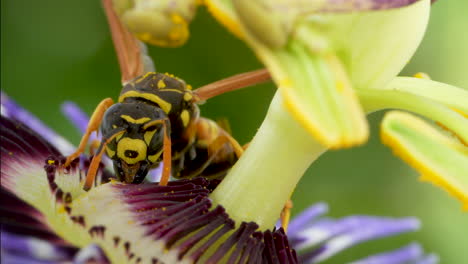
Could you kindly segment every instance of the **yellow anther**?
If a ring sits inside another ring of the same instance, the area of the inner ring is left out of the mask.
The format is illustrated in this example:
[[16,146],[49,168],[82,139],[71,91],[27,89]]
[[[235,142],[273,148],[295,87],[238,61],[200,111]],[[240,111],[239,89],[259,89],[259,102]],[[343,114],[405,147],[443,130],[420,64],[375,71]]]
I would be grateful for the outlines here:
[[421,79],[425,79],[429,80],[431,79],[429,75],[427,73],[421,72],[419,72],[415,74],[414,73],[413,77]]

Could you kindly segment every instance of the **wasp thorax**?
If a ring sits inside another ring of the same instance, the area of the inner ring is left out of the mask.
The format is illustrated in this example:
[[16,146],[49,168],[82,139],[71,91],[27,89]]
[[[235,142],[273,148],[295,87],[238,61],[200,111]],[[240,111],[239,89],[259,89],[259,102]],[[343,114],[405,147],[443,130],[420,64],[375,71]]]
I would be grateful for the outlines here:
[[139,183],[143,181],[149,169],[158,165],[160,161],[163,148],[164,131],[163,126],[163,121],[167,118],[165,113],[161,110],[143,102],[135,102],[131,103],[118,103],[109,108],[105,114],[101,126],[101,130],[104,138],[108,138],[115,137],[106,145],[106,154],[113,160],[115,172],[119,180],[128,183]]

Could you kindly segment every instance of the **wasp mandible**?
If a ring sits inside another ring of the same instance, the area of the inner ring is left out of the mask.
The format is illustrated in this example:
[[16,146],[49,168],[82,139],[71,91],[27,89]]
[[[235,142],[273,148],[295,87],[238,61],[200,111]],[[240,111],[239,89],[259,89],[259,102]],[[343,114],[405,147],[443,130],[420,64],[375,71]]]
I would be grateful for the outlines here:
[[181,79],[169,74],[152,72],[152,66],[143,46],[122,24],[113,9],[111,0],[102,0],[108,20],[122,75],[123,86],[117,104],[110,98],[104,99],[97,107],[92,115],[87,128],[76,151],[68,157],[64,165],[65,168],[85,150],[90,134],[100,129],[103,138],[91,162],[83,189],[89,190],[93,183],[104,151],[112,160],[118,180],[127,183],[141,183],[150,169],[154,168],[163,162],[163,169],[160,185],[166,185],[171,175],[176,178],[191,178],[201,176],[215,178],[223,176],[233,165],[242,153],[243,149],[235,139],[215,122],[209,119],[200,117],[197,104],[220,94],[270,80],[270,74],[264,69],[237,75],[202,87],[194,90]]

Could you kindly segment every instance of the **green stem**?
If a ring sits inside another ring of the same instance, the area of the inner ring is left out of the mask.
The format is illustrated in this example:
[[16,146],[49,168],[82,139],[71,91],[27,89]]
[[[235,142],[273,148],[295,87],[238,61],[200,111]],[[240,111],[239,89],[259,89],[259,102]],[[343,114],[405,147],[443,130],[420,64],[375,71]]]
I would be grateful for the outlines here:
[[248,148],[226,177],[210,196],[216,204],[221,204],[236,223],[254,221],[263,229],[271,229],[278,219],[283,206],[290,197],[296,185],[312,162],[318,158],[326,149],[311,137],[289,114],[283,104],[283,100],[278,92],[277,92],[271,104],[266,118]]

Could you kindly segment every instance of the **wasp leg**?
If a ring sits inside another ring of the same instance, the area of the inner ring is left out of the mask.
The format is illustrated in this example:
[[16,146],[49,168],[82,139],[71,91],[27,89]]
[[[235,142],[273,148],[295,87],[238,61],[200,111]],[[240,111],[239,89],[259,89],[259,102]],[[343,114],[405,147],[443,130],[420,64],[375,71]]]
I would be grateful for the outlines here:
[[120,130],[107,139],[103,139],[97,151],[97,153],[93,158],[90,164],[87,174],[85,183],[83,189],[87,192],[91,187],[94,181],[103,154],[105,149],[106,145],[119,135],[123,134],[126,130]]
[[157,124],[162,124],[164,130],[163,149],[163,170],[161,178],[159,185],[164,186],[166,186],[169,180],[171,171],[172,161],[172,152],[171,154],[172,148],[171,150],[172,145],[170,135],[171,135],[170,128],[170,124],[169,119],[165,118],[167,119],[156,120],[148,123],[143,126],[143,129],[146,129]]
[[284,206],[280,215],[281,223],[281,225],[285,232],[287,232],[288,227],[290,218],[290,212],[293,207],[293,203],[292,200],[289,199]]
[[170,121],[166,120],[163,124],[164,130],[163,153],[163,170],[161,179],[159,185],[163,186],[167,185],[168,182],[170,177],[172,161],[171,148],[171,142],[170,133],[168,130],[170,127],[168,123]]
[[[217,121],[217,123],[220,129],[221,138],[224,138],[224,140],[229,142],[234,149],[236,155],[239,159],[243,152],[246,148],[245,148],[238,143],[237,140],[232,137],[231,134],[232,133],[229,122],[227,119],[222,119]],[[224,142],[221,143],[224,144]]]
[[111,98],[107,98],[102,101],[99,104],[96,108],[89,121],[88,126],[85,133],[82,138],[78,147],[76,151],[67,157],[66,161],[62,167],[68,167],[73,160],[77,158],[80,154],[84,152],[89,139],[90,134],[95,131],[97,131],[101,122],[105,112],[110,106],[114,104],[113,100]]
[[236,140],[227,132],[216,123],[214,121],[204,118],[199,118],[196,122],[196,136],[198,139],[199,143],[202,142],[206,145],[210,154],[212,154],[222,148],[224,144],[229,143],[232,147],[238,159],[240,158],[244,150]]
[[244,148],[238,143],[236,139],[233,138],[230,134],[223,130],[220,132],[222,133],[221,138],[222,139],[230,143],[233,148],[237,158],[240,158],[244,151]]
[[244,144],[242,147],[244,151],[248,148],[251,142],[247,142],[249,143]]
[[271,80],[271,76],[269,72],[265,69],[257,70],[236,75],[215,82],[201,87],[195,90],[194,91],[194,102],[202,102],[206,100],[221,94],[243,88],[262,83]]

